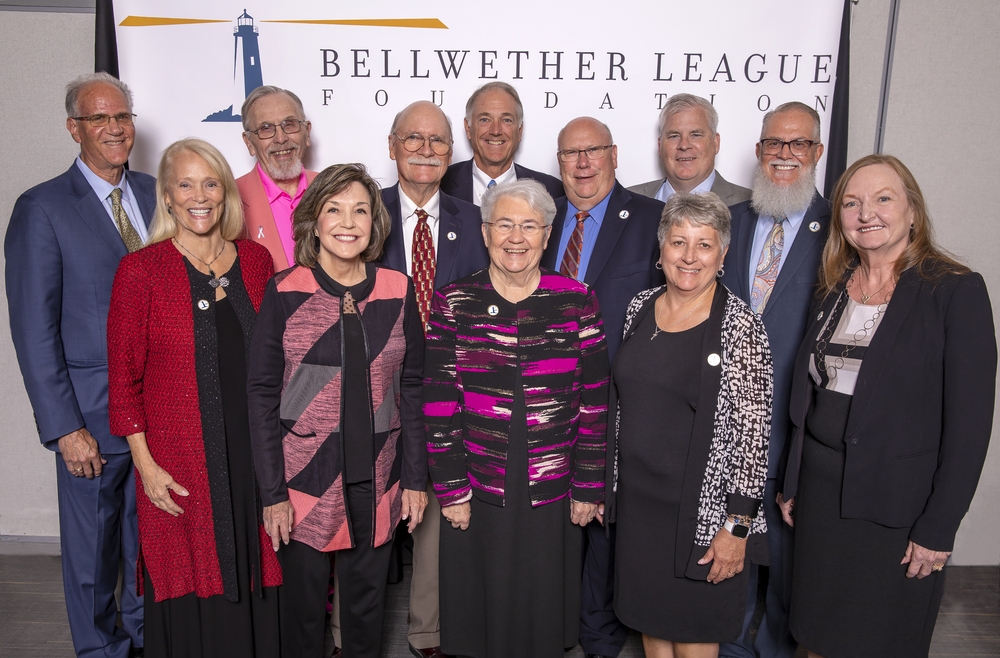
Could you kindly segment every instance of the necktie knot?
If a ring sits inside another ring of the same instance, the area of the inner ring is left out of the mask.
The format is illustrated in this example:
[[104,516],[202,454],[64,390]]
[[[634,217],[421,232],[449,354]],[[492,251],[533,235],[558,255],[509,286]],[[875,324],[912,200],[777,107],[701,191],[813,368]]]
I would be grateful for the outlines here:
[[488,189],[493,187],[497,185],[496,181],[492,179],[491,179],[487,186]]

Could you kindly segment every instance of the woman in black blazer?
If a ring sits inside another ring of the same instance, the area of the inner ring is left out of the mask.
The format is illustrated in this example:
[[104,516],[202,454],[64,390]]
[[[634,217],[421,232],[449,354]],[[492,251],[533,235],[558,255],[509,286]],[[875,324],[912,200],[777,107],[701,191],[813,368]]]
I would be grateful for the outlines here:
[[829,240],[825,246],[818,302],[797,358],[790,411],[795,428],[786,457],[782,512],[796,530],[791,613],[792,635],[815,656],[926,656],[943,590],[943,567],[953,547],[955,535],[975,493],[991,436],[997,357],[992,311],[983,278],[955,261],[934,244],[923,196],[909,169],[893,156],[871,155],[853,164],[837,182]]

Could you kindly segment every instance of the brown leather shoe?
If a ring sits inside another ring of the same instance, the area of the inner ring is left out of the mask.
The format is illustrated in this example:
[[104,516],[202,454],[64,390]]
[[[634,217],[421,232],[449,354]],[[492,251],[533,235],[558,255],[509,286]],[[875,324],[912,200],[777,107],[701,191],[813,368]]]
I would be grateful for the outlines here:
[[452,658],[441,651],[440,647],[435,647],[424,649],[417,649],[411,644],[409,644],[409,648],[412,654],[417,658]]

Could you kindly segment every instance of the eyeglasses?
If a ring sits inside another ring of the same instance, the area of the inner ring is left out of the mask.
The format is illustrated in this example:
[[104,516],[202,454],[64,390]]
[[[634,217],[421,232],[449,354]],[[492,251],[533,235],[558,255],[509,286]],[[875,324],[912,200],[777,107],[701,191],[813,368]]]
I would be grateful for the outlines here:
[[576,161],[581,153],[585,154],[586,158],[591,161],[598,160],[604,157],[607,150],[614,146],[614,144],[602,146],[596,146],[585,149],[571,149],[559,151],[557,153],[561,161],[567,163]]
[[507,221],[501,221],[497,222],[485,222],[501,235],[508,235],[512,233],[515,228],[519,229],[522,235],[529,238],[537,235],[543,230],[550,227],[532,223],[528,223],[518,224]]
[[819,141],[801,140],[784,141],[776,139],[763,139],[758,143],[761,145],[763,153],[769,155],[779,155],[785,146],[789,146],[791,153],[796,156],[803,156],[807,154],[813,145],[821,143]]
[[302,124],[306,124],[309,122],[295,119],[287,119],[277,124],[265,123],[259,126],[258,130],[249,130],[248,133],[254,133],[259,139],[269,139],[275,136],[278,125],[286,135],[298,133],[301,130]]
[[412,153],[420,151],[424,147],[425,143],[429,142],[433,152],[438,155],[446,155],[451,149],[452,141],[448,141],[438,136],[425,137],[418,134],[409,134],[405,138],[393,133],[394,137],[401,142],[405,150]]
[[74,120],[78,121],[87,122],[92,128],[99,128],[107,126],[113,118],[119,126],[132,126],[136,115],[131,113],[119,113],[114,115],[99,114],[83,117],[69,117]]

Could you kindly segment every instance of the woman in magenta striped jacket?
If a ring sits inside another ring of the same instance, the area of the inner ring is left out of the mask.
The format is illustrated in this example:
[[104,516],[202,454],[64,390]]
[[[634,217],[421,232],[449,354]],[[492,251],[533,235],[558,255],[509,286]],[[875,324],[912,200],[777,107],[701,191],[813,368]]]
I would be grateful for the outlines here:
[[447,523],[442,524],[440,591],[442,652],[470,656],[557,656],[576,644],[579,615],[582,527],[598,514],[598,503],[603,503],[609,366],[597,298],[587,285],[560,274],[540,270],[539,263],[555,214],[555,204],[538,182],[521,180],[496,186],[483,197],[483,234],[492,260],[489,268],[437,291],[433,302],[425,355],[424,408],[430,474]]

